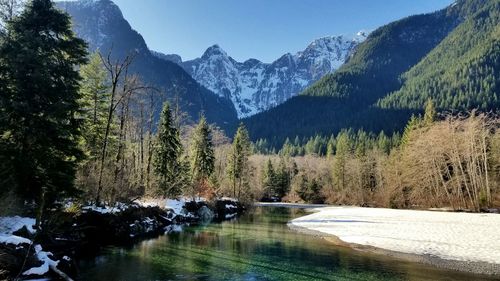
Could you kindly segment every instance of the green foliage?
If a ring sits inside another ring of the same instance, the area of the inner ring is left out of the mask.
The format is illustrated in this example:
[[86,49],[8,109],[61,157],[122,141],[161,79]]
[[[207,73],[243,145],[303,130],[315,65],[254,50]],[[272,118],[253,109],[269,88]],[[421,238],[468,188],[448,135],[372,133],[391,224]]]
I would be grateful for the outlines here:
[[82,132],[85,143],[85,152],[87,152],[90,160],[95,160],[98,158],[102,148],[102,142],[106,125],[108,110],[108,105],[110,93],[107,81],[107,74],[105,69],[98,54],[94,53],[90,58],[89,63],[81,67],[80,72],[82,79],[80,91],[81,95],[82,118],[84,122]]
[[301,178],[300,182],[299,189],[297,192],[300,198],[306,202],[316,204],[320,204],[324,203],[325,198],[324,197],[321,193],[321,191],[322,187],[314,177],[311,181],[307,176],[303,175]]
[[0,162],[2,185],[12,187],[24,198],[36,200],[41,206],[74,191],[74,182],[76,165],[83,155],[78,146],[80,135],[81,121],[77,117],[80,110],[78,102],[81,96],[79,90],[80,75],[76,70],[78,65],[86,63],[86,44],[72,33],[70,16],[57,9],[50,0],[33,0],[28,3],[22,13],[7,24],[8,37],[3,39],[0,43]]
[[298,96],[277,107],[244,120],[250,131],[252,136],[282,143],[285,139],[298,135],[302,137],[337,134],[344,129],[363,130],[377,134],[383,131],[389,134],[402,131],[410,115],[422,113],[426,100],[433,98],[436,109],[470,109],[478,107],[482,109],[496,109],[499,105],[498,89],[500,73],[499,58],[498,0],[461,0],[445,9],[433,13],[408,17],[379,28],[370,34],[366,41],[360,44],[354,53],[344,65],[334,73],[326,76]]
[[228,156],[227,174],[232,183],[233,187],[233,196],[240,198],[242,189],[243,187],[248,186],[249,168],[249,164],[248,159],[251,153],[251,144],[248,132],[242,122],[239,127],[234,138],[231,151],[229,157]]
[[287,167],[285,160],[281,158],[277,169],[275,169],[271,160],[269,159],[266,165],[263,170],[263,188],[265,191],[265,197],[269,199],[274,197],[275,198],[282,198],[290,191],[291,185],[291,181],[298,172],[294,161],[291,169]]
[[344,131],[339,134],[336,141],[337,145],[336,154],[335,160],[333,168],[333,176],[336,187],[341,190],[345,189],[346,179],[345,177],[346,173],[346,163],[349,156],[352,152],[353,145],[349,138],[348,133]]
[[404,84],[402,88],[381,100],[378,104],[384,108],[407,108],[416,109],[423,108],[427,100],[432,99],[438,109],[450,109],[464,111],[472,109],[490,110],[497,109],[500,105],[500,45],[500,1],[493,0],[458,27],[417,65],[403,75]]
[[340,132],[338,136],[332,135],[328,137],[320,135],[316,135],[309,138],[302,138],[296,137],[293,143],[287,138],[279,150],[279,144],[276,146],[272,146],[271,142],[263,139],[259,140],[254,147],[256,153],[267,155],[270,154],[277,154],[273,152],[278,150],[278,155],[286,157],[291,157],[308,155],[323,156],[330,157],[336,155],[337,151],[337,142],[340,134],[347,134],[354,151],[358,155],[364,155],[368,149],[376,148],[388,154],[392,148],[399,145],[400,139],[400,134],[397,132],[391,136],[387,136],[383,131],[377,135],[363,130],[359,130],[355,133],[351,130],[345,130]]
[[434,102],[430,99],[429,99],[426,104],[425,109],[423,121],[423,123],[425,126],[429,126],[433,124],[432,123],[436,121],[437,117],[437,114],[436,109],[434,105]]
[[270,198],[275,196],[276,174],[271,160],[269,159],[264,169],[263,170],[263,183],[262,183],[266,198]]
[[416,115],[412,115],[406,126],[402,136],[401,143],[402,146],[406,146],[409,142],[411,135],[412,132],[417,129],[421,127],[422,127],[422,119],[419,117],[414,116]]
[[211,134],[211,130],[204,116],[202,116],[195,130],[192,141],[190,153],[191,153],[191,171],[193,180],[195,184],[207,181],[214,172],[215,159],[212,138]]
[[187,166],[181,157],[182,153],[182,145],[180,141],[179,133],[178,129],[174,126],[169,104],[165,102],[161,115],[158,131],[158,136],[154,151],[154,162],[153,160],[154,171],[159,180],[159,189],[163,196],[172,196],[170,197],[181,195],[188,182],[187,175]]

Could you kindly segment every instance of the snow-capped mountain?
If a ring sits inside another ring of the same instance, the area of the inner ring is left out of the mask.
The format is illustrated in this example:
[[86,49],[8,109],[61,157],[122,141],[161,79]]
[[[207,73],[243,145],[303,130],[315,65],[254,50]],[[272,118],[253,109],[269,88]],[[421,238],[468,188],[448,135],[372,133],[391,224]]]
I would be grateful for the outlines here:
[[254,59],[250,59],[244,62],[238,62],[233,59],[218,45],[213,45],[207,49],[201,58],[183,62],[179,55],[166,55],[155,52],[156,56],[176,63],[183,67],[194,79],[204,86],[222,97],[230,98],[234,104],[240,118],[248,117],[278,105],[299,93],[326,74],[333,72],[341,66],[352,53],[356,46],[366,38],[365,33],[360,33],[353,37],[340,36],[320,38],[314,41],[304,50],[293,55],[289,53],[284,55],[270,64]]
[[[150,51],[144,39],[130,24],[124,17],[119,7],[110,0],[80,0],[76,1],[66,1],[56,2],[59,8],[69,13],[72,17],[74,32],[88,43],[91,52],[99,50],[104,55],[111,54],[112,60],[122,61],[126,56],[134,54],[134,59],[129,70],[131,74],[138,75],[145,84],[161,90],[156,99],[154,107],[155,120],[158,120],[164,101],[178,102],[182,110],[188,114],[188,122],[196,122],[202,112],[210,123],[215,123],[223,129],[228,129],[237,119],[236,111],[231,100],[221,97],[202,86],[196,81],[177,63],[181,61],[179,57],[176,63],[176,56],[163,57]],[[140,96],[141,99],[147,96]]]

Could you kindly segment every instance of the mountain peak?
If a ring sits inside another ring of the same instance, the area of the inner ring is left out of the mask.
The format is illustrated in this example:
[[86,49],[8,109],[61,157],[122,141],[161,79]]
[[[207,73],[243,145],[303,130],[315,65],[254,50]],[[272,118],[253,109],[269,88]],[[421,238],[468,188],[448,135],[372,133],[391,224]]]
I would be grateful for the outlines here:
[[227,57],[227,53],[217,44],[214,44],[206,50],[202,57],[202,59],[210,58],[211,57],[218,56]]
[[227,97],[231,99],[240,117],[248,117],[276,106],[296,95],[323,76],[334,71],[344,63],[357,45],[358,41],[346,36],[327,36],[313,41],[310,46],[303,51],[295,54],[289,53],[284,54],[272,63],[264,63],[256,59],[249,59],[243,62],[234,61],[218,44],[213,45],[207,49],[201,58],[182,62],[175,58],[163,56],[162,57],[179,64],[196,80],[202,85],[223,97]]

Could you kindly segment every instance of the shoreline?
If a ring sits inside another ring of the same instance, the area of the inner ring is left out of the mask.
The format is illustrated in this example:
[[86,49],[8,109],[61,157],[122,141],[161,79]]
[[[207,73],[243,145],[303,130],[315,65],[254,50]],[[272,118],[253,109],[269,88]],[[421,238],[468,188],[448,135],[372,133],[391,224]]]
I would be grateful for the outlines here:
[[[210,205],[205,201],[191,201],[162,199],[157,202],[136,202],[129,204],[120,203],[112,207],[101,207],[92,205],[82,206],[77,214],[59,210],[49,215],[59,220],[51,226],[59,231],[53,236],[41,236],[37,238],[37,232],[32,226],[36,223],[34,218],[16,216],[10,217],[0,217],[0,262],[0,280],[13,280],[21,276],[23,280],[54,279],[72,280],[78,277],[78,269],[75,262],[83,257],[96,257],[102,249],[109,246],[127,247],[148,239],[157,237],[172,232],[177,232],[185,225],[201,223],[206,220],[215,221],[222,221],[240,215],[245,211],[245,207],[238,201],[232,199],[222,198],[215,201]],[[10,262],[4,264],[5,259]]]
[[258,207],[283,207],[287,208],[308,209],[315,209],[324,207],[328,207],[331,205],[321,204],[311,204],[295,203],[275,202],[257,202],[253,204],[253,206]]
[[[438,268],[447,270],[482,275],[486,277],[500,277],[500,264],[478,261],[469,261],[446,259],[433,255],[428,254],[410,253],[397,251],[369,245],[364,245],[356,243],[347,242],[335,235],[303,226],[297,225],[293,222],[297,219],[287,222],[288,228],[294,231],[320,238],[325,240],[336,246],[352,249],[361,252],[389,257],[404,261],[425,264]],[[321,212],[322,207],[315,209],[315,213]],[[305,216],[296,219],[307,217]]]

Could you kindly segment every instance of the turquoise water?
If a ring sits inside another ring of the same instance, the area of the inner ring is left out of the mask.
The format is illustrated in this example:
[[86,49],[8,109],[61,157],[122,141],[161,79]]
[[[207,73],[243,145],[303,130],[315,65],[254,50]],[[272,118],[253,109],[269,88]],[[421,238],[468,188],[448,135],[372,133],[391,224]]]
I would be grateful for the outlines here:
[[237,220],[203,226],[185,227],[182,232],[169,234],[152,240],[145,241],[129,249],[117,248],[106,249],[103,254],[93,259],[79,262],[80,271],[79,280],[243,280],[413,280],[483,280],[489,278],[441,270],[429,266],[401,261],[378,255],[371,255],[340,247],[335,246],[324,240],[289,230],[286,224],[289,220],[306,214],[305,210],[299,209],[268,207],[261,207],[253,210]]

